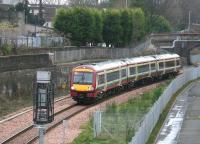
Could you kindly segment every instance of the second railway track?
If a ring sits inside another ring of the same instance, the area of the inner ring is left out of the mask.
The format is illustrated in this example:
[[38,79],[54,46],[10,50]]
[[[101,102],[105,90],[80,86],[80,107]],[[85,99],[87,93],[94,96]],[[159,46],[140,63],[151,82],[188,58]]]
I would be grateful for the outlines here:
[[[31,125],[16,134],[7,139],[2,142],[2,144],[20,144],[24,143],[22,144],[32,143],[38,139],[38,132],[34,125]],[[88,108],[90,106],[82,106],[75,104],[61,110],[56,113],[55,114],[55,119],[51,124],[47,125],[46,129],[47,133],[49,131],[58,125],[62,123],[62,121],[70,118],[78,113],[79,113]]]

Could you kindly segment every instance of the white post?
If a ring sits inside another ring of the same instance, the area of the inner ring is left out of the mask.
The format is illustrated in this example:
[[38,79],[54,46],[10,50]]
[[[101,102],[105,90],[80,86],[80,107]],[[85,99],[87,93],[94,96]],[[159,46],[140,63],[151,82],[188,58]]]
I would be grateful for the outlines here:
[[97,129],[97,127],[96,129],[97,125],[97,119],[96,121],[97,117],[96,119],[97,113],[96,111],[94,114],[93,128],[93,131],[94,139],[97,135],[97,131],[96,133]]
[[63,120],[63,139],[62,143],[65,144],[65,139],[67,126],[67,121],[65,120]]
[[95,137],[96,137],[101,133],[102,125],[102,119],[101,121],[102,117],[101,119],[102,116],[101,111],[96,111],[94,114],[93,130],[94,136]]

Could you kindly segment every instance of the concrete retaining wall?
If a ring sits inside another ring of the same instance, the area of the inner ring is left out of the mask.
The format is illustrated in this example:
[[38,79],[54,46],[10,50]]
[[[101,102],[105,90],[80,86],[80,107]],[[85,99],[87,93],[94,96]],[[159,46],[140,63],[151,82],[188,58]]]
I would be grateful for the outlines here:
[[53,66],[54,62],[54,57],[50,54],[38,54],[36,55],[29,55],[11,56],[6,56],[0,57],[0,72],[4,72],[8,71],[19,70],[26,69],[39,68]]
[[[56,77],[55,79],[56,83],[57,91],[57,96],[66,94],[69,87],[69,74],[72,68],[80,63],[87,63],[96,61],[97,59],[101,60],[117,58],[122,58],[131,57],[137,54],[144,49],[145,49],[144,45],[140,45],[140,47],[136,49],[134,48],[103,48],[85,47],[81,48],[73,47],[68,48],[48,49],[35,49],[30,51],[30,54],[26,53],[26,55],[16,56],[0,57],[0,97],[4,98],[9,97],[13,100],[19,97],[24,98],[31,95],[32,91],[32,85],[34,81],[35,77],[36,71],[41,70],[47,70],[53,72]],[[55,55],[43,54],[36,54],[41,52],[47,52],[45,53],[51,52]],[[81,61],[76,63],[73,61]],[[65,65],[64,62],[69,62]]]
[[54,53],[55,57],[55,63],[63,63],[76,61],[92,59],[106,59],[121,58],[132,57],[137,55],[144,51],[145,47],[145,43],[142,44],[135,48],[121,48],[95,47],[76,47],[52,48],[45,48],[27,49],[18,49],[17,52],[19,54],[29,54],[48,53]]
[[191,55],[190,57],[192,65],[193,64],[195,64],[200,63],[200,54],[196,55]]

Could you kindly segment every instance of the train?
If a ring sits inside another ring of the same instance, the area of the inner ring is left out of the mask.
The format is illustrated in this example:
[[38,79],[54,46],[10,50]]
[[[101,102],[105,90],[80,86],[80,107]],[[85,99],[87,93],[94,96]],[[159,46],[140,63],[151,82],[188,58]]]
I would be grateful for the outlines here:
[[161,54],[157,55],[153,55],[136,57],[130,58],[111,60],[89,64],[81,65],[74,68],[73,69],[70,76],[70,94],[73,99],[79,103],[92,103],[110,95],[111,94],[135,85],[136,83],[151,80],[160,79],[167,76],[174,75],[178,74],[181,68],[181,57],[177,54]]

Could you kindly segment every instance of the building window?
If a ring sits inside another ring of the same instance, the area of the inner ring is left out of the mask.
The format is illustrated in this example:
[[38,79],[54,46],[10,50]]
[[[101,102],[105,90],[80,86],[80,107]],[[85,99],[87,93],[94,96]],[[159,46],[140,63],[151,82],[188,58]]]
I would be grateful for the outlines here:
[[107,73],[107,82],[113,81],[119,79],[119,71],[114,71],[116,72]]

